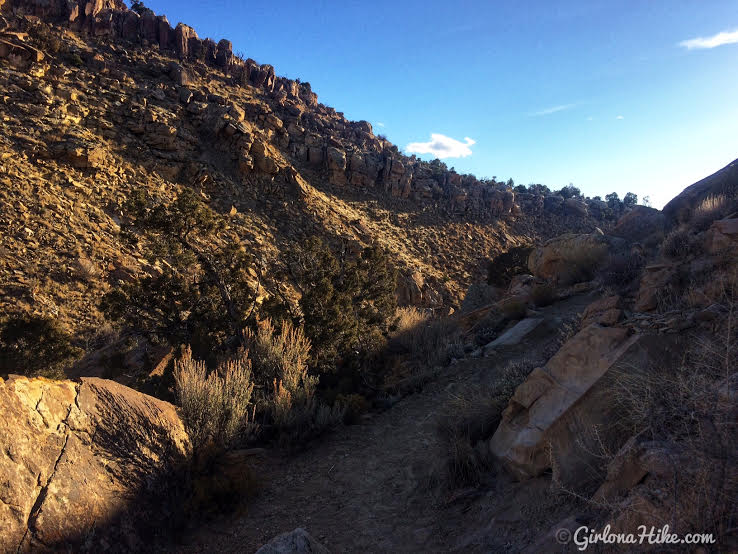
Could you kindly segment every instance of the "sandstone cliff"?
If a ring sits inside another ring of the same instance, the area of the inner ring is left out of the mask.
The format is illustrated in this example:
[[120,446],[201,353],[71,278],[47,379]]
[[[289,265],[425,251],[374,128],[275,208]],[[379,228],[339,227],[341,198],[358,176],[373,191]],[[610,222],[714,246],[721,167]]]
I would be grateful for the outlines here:
[[[230,215],[235,236],[270,269],[265,295],[290,286],[289,272],[280,255],[307,236],[316,235],[352,250],[374,243],[388,249],[403,275],[397,287],[401,302],[437,308],[457,306],[466,287],[482,275],[485,260],[493,253],[540,236],[553,236],[563,230],[586,230],[608,225],[602,203],[515,192],[504,184],[455,173],[438,164],[403,155],[365,121],[351,122],[333,108],[322,105],[308,83],[279,78],[272,66],[236,57],[228,40],[200,39],[192,28],[182,24],[172,27],[164,16],[132,12],[119,2],[51,2],[12,0],[4,4],[0,28],[0,90],[4,133],[0,143],[4,212],[0,217],[6,262],[1,284],[17,308],[52,314],[76,328],[99,325],[94,299],[111,281],[157,270],[145,264],[136,245],[120,241],[121,205],[132,191],[141,187],[169,199],[183,186],[194,187],[219,212]],[[53,222],[65,222],[66,231]]]

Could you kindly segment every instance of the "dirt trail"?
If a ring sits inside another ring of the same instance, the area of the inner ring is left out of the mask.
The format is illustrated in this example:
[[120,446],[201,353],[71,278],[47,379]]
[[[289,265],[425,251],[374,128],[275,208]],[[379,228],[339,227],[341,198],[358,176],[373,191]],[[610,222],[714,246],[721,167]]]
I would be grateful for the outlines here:
[[[264,488],[250,501],[245,514],[211,522],[185,536],[177,549],[182,552],[252,552],[278,534],[301,526],[333,552],[363,552],[519,551],[543,530],[570,514],[573,499],[549,492],[549,479],[541,478],[523,484],[513,483],[501,473],[485,486],[451,493],[430,484],[432,474],[443,454],[444,447],[436,430],[436,417],[451,394],[460,387],[484,381],[484,376],[503,363],[527,356],[544,345],[526,344],[500,358],[469,359],[445,369],[443,375],[416,394],[406,397],[391,408],[357,425],[340,428],[305,452],[287,458],[271,451],[255,468]],[[570,318],[581,311],[592,298],[581,295],[553,305],[546,310],[546,317]]]

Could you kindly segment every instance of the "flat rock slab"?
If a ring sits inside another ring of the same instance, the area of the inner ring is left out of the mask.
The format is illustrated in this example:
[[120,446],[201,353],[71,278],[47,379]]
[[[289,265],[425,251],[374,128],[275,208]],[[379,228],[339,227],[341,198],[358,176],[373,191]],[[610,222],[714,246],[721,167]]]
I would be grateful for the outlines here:
[[487,344],[484,348],[485,352],[497,348],[507,346],[513,346],[518,344],[528,336],[544,322],[544,318],[528,318],[520,321],[493,341]]
[[611,391],[611,385],[621,372],[631,372],[643,367],[646,372],[652,361],[667,364],[669,345],[662,336],[631,334],[628,329],[591,324],[568,341],[543,367],[533,370],[525,382],[518,387],[503,414],[501,422],[490,442],[491,452],[513,476],[521,480],[537,476],[550,469],[554,469],[554,477],[565,485],[578,486],[586,483],[588,472],[598,463],[596,454],[604,441],[617,450],[627,437],[621,437],[611,426],[618,407]]

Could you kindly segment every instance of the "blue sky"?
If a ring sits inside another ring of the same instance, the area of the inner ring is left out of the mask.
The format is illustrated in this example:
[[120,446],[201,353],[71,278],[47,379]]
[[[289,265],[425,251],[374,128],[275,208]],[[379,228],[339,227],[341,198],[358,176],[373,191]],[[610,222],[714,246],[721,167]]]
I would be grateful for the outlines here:
[[174,26],[179,20],[195,27],[201,37],[228,38],[243,55],[274,65],[278,74],[310,82],[320,101],[345,113],[349,119],[366,119],[403,150],[433,151],[432,133],[453,157],[443,159],[449,166],[482,177],[513,178],[517,184],[542,183],[557,189],[572,182],[590,196],[632,191],[660,207],[683,188],[738,158],[738,0],[542,1],[384,1],[213,1],[206,3],[184,3],[171,0],[147,0],[147,6],[166,15]]

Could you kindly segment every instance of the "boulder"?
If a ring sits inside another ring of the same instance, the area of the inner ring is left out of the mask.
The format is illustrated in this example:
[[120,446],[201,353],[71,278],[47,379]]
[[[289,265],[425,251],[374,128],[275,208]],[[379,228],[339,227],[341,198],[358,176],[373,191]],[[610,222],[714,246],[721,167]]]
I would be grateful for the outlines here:
[[522,296],[528,298],[532,289],[535,284],[535,278],[531,275],[522,274],[520,275],[516,275],[512,278],[508,289],[507,294],[511,296]]
[[593,500],[600,502],[612,502],[625,496],[649,474],[664,478],[672,477],[675,466],[670,460],[677,457],[672,445],[656,441],[641,440],[637,437],[632,437],[622,446],[608,465],[606,478],[594,495]]
[[401,305],[412,305],[419,306],[423,304],[423,291],[425,284],[422,273],[416,271],[409,275],[398,274],[398,281],[396,293],[398,303]]
[[255,140],[251,147],[250,154],[254,161],[254,165],[258,170],[268,174],[276,174],[279,170],[279,166],[272,154],[266,143],[260,140]]
[[177,85],[185,87],[192,85],[194,83],[195,79],[192,73],[187,69],[178,63],[172,62],[169,67],[169,76]]
[[735,257],[738,250],[738,218],[733,218],[714,221],[707,234],[707,247],[710,252],[716,254],[724,252],[730,252]]
[[575,198],[567,198],[564,204],[568,213],[584,217],[588,216],[588,208],[586,203],[582,201]]
[[43,52],[31,46],[13,38],[4,38],[0,37],[0,59],[8,59],[12,65],[18,68],[25,68],[34,63],[41,62],[44,58]]
[[644,206],[635,206],[619,219],[615,227],[610,234],[614,236],[623,238],[631,242],[640,242],[644,241],[650,237],[663,234],[666,220],[662,212],[658,210]]
[[174,30],[174,39],[173,39],[175,51],[180,59],[187,59],[190,54],[190,45],[193,40],[199,40],[196,31],[191,27],[182,23],[179,23]]
[[302,528],[298,528],[290,532],[287,532],[277,536],[257,550],[255,554],[329,554],[329,550],[319,543]]
[[738,159],[726,167],[688,187],[664,206],[663,211],[669,225],[689,220],[695,208],[705,199],[711,196],[718,197],[723,195],[729,198],[733,197],[738,191]]
[[595,301],[586,307],[582,315],[582,322],[581,327],[583,328],[593,323],[597,323],[604,326],[611,326],[617,324],[623,316],[621,296],[613,295]]
[[653,264],[646,266],[641,280],[637,297],[634,307],[635,311],[645,312],[655,310],[658,306],[658,297],[660,292],[670,285],[677,273],[677,264],[662,263],[660,264]]
[[344,171],[346,168],[346,153],[338,148],[333,147],[329,147],[327,150],[328,168],[334,171]]
[[596,265],[602,260],[609,250],[609,244],[607,238],[600,233],[584,234],[573,234],[569,233],[553,238],[532,251],[528,259],[528,266],[531,273],[537,277],[558,281],[563,281],[572,270],[582,264]]
[[105,163],[107,157],[104,148],[90,141],[75,137],[67,140],[58,142],[52,145],[50,149],[51,154],[56,158],[64,161],[77,168],[84,169],[96,169]]
[[216,49],[216,62],[218,66],[223,67],[227,66],[231,61],[233,57],[232,46],[232,42],[226,39],[221,39],[218,43]]
[[0,379],[0,410],[3,415],[0,433],[0,544],[2,550],[23,552],[37,549],[68,550],[87,540],[86,549],[113,543],[132,550],[143,548],[139,538],[165,531],[179,500],[174,492],[183,490],[180,473],[189,455],[190,448],[186,431],[173,406],[111,381],[95,378],[83,378],[78,382],[12,376],[4,382]]
[[491,452],[515,478],[525,479],[537,476],[549,469],[553,469],[555,478],[565,486],[576,488],[584,487],[598,477],[591,470],[599,464],[597,454],[603,446],[617,448],[627,439],[613,428],[617,407],[609,389],[612,382],[620,371],[634,371],[634,367],[647,368],[650,359],[662,356],[667,345],[661,336],[631,335],[627,329],[591,324],[571,339],[541,368],[535,369],[524,383],[517,388],[502,416],[502,420],[490,443]]

